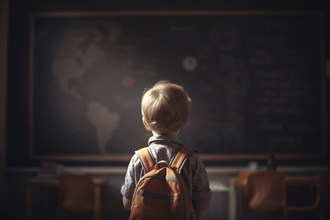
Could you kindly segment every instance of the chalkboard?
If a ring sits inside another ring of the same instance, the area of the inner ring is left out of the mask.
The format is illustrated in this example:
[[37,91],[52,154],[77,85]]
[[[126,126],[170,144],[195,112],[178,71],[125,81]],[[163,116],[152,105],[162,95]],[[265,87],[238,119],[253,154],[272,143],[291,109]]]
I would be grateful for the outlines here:
[[180,84],[188,91],[193,103],[189,122],[180,135],[182,142],[197,149],[205,160],[242,159],[264,157],[270,148],[284,158],[325,156],[325,100],[323,14],[308,12],[245,11],[140,11],[130,12],[76,13],[40,13],[31,15],[30,120],[30,148],[32,158],[42,159],[97,160],[127,160],[137,148],[145,146],[150,135],[144,128],[141,121],[140,102],[143,91],[159,80],[164,79]]

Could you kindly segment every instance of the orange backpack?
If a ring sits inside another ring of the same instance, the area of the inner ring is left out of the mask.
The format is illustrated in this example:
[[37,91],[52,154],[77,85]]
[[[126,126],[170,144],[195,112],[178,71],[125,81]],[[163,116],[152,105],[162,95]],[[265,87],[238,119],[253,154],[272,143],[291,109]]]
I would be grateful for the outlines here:
[[182,168],[189,155],[193,152],[190,147],[182,147],[178,153],[172,158],[170,164],[163,160],[156,163],[153,159],[147,147],[146,147],[137,151],[138,156],[146,173],[138,182],[133,195],[130,217],[131,220],[154,220],[158,219],[175,220],[186,220],[190,219],[192,203],[190,191],[180,174]]

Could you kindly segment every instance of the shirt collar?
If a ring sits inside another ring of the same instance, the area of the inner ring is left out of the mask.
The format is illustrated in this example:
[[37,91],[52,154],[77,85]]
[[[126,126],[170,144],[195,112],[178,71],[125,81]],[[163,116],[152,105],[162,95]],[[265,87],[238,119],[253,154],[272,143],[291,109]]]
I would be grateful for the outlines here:
[[155,143],[155,144],[170,145],[176,144],[177,145],[181,145],[182,147],[182,144],[178,137],[174,138],[169,136],[161,135],[157,136],[154,136],[150,137],[148,141],[148,145]]

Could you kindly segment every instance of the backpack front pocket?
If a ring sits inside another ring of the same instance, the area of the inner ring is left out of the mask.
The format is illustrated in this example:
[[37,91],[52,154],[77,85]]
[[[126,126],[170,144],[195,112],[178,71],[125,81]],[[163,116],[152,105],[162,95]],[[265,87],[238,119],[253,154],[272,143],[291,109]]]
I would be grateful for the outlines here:
[[157,193],[149,191],[142,189],[141,189],[139,193],[142,196],[146,196],[151,197],[155,199],[164,200],[174,200],[176,196],[177,198],[178,196],[179,195],[163,194]]

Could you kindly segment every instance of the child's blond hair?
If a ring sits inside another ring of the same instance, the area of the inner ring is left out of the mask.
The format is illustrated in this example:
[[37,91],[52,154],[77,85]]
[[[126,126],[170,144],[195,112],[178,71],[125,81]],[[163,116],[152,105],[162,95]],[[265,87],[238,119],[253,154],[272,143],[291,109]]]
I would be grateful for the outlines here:
[[188,120],[190,105],[191,107],[191,99],[185,91],[183,87],[165,80],[163,80],[158,82],[150,89],[145,92],[142,98],[141,105],[141,109],[143,118],[143,122],[146,128],[150,130],[154,131],[162,135],[168,135],[178,131],[183,128]]

